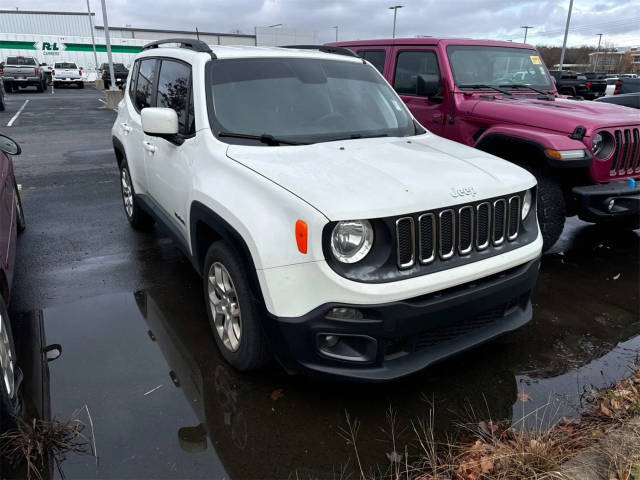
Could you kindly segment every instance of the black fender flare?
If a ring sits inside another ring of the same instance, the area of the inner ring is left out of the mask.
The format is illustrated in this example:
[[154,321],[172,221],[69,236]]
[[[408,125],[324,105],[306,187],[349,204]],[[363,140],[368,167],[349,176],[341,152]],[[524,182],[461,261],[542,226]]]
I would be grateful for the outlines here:
[[116,137],[112,135],[112,142],[114,150],[114,151],[116,155],[118,166],[119,168],[121,165],[121,160],[127,157],[126,156],[126,155],[124,146],[120,140]]

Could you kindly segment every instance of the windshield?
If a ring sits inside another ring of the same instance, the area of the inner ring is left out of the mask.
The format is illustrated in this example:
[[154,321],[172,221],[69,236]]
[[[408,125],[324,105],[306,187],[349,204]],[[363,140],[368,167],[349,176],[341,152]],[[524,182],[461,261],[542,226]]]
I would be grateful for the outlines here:
[[461,88],[472,85],[506,86],[518,84],[522,84],[545,90],[553,90],[553,85],[541,59],[536,51],[531,49],[483,46],[448,46],[447,51],[454,78],[457,86]]
[[342,139],[378,136],[405,136],[417,134],[412,117],[390,87],[370,65],[345,61],[291,58],[258,58],[215,61],[209,64],[208,76],[209,90],[209,107],[213,131],[227,142],[249,144],[258,144],[257,139],[231,138],[226,133],[273,137],[283,141],[302,143],[312,143]]
[[54,64],[54,68],[63,69],[77,69],[77,67],[75,63],[63,62],[59,62],[61,63],[56,63]]

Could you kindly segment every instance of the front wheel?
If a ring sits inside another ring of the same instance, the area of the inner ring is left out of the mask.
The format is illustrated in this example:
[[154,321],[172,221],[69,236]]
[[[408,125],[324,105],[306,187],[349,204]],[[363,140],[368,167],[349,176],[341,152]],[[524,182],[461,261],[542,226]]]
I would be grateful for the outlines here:
[[0,297],[0,427],[0,431],[14,422],[20,411],[20,404],[18,391],[19,387],[19,370],[16,364],[16,357],[10,322],[4,301]]
[[245,268],[234,250],[222,242],[215,242],[210,246],[205,259],[203,275],[203,284],[208,316],[217,346],[224,359],[239,371],[255,370],[265,365],[269,359],[269,354],[261,323],[260,310],[251,293]]
[[131,226],[136,230],[147,231],[153,226],[154,222],[153,218],[141,208],[139,201],[136,197],[127,162],[123,160],[120,171],[121,189],[125,214]]
[[537,183],[537,215],[543,239],[543,251],[549,250],[556,242],[562,233],[564,226],[566,214],[566,207],[564,195],[561,187],[559,183],[551,174],[548,170],[531,166],[524,166],[536,177]]
[[16,212],[16,216],[17,232],[20,233],[24,231],[26,227],[26,222],[21,202],[21,198],[19,189],[14,178],[15,203]]

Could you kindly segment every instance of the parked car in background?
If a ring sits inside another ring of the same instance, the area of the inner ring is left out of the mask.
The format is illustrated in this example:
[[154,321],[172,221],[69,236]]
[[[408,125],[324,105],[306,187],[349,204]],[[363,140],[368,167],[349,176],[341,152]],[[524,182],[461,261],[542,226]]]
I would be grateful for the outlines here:
[[46,63],[40,63],[40,67],[45,77],[46,86],[47,84],[48,86],[51,82],[51,77],[52,67]]
[[62,85],[70,85],[74,84],[79,88],[84,88],[83,73],[74,62],[56,62],[51,72],[52,80],[54,87],[58,87]]
[[20,148],[18,144],[8,137],[0,134],[0,197],[2,204],[0,211],[0,256],[3,260],[0,264],[0,414],[0,430],[6,428],[20,412],[20,401],[19,390],[22,374],[16,363],[16,356],[12,328],[7,309],[9,303],[15,263],[17,234],[25,229],[25,220],[14,172],[11,156],[20,154]]
[[345,49],[314,47],[341,55],[299,48],[212,47],[194,39],[171,39],[147,44],[136,58],[112,131],[126,218],[134,229],[148,229],[155,221],[166,227],[201,277],[209,323],[221,355],[239,371],[261,367],[273,352],[288,372],[313,372],[332,377],[383,381],[403,376],[527,323],[532,318],[531,293],[538,275],[542,242],[536,219],[535,178],[525,170],[493,156],[431,134],[421,127],[385,80],[372,66]]
[[[640,108],[640,91],[635,93],[630,93],[611,96],[601,97],[595,101],[618,105],[636,109]],[[636,141],[637,148],[640,148],[640,141]]]
[[595,72],[586,72],[582,74],[586,77],[587,81],[587,85],[591,94],[583,98],[592,99],[601,97],[606,95],[607,80],[604,74]]
[[556,88],[561,95],[567,95],[573,97],[581,97],[588,100],[591,100],[599,97],[605,95],[606,81],[591,81],[583,74],[572,71],[568,71],[550,70],[549,72],[555,80]]
[[614,95],[633,93],[640,92],[640,78],[620,77],[616,82],[615,86]]
[[616,89],[616,85],[617,85],[619,80],[618,77],[610,77],[606,79],[607,85],[605,91],[605,96],[609,96],[614,95]]
[[[640,178],[640,149],[637,141],[640,130],[640,119],[635,111],[618,106],[559,98],[555,87],[537,51],[531,46],[509,42],[461,39],[412,38],[385,40],[369,40],[335,43],[349,48],[364,57],[377,51],[378,66],[422,125],[437,134],[507,159],[529,170],[538,180],[538,217],[547,249],[555,243],[562,231],[566,216],[577,215],[585,221],[607,224],[611,228],[629,229],[640,227],[640,190],[629,183],[627,177]],[[524,82],[505,81],[512,73],[517,74],[528,71]]]
[[[122,63],[113,63],[115,81],[117,87],[122,88],[126,83],[129,71]],[[105,89],[110,88],[111,81],[110,76],[109,63],[103,63],[100,68],[100,72],[102,80],[103,80]]]
[[5,109],[5,98],[4,83],[2,77],[0,77],[0,111],[4,111]]
[[3,72],[3,76],[5,87],[8,92],[12,92],[20,88],[24,88],[30,86],[34,86],[38,92],[43,92],[46,88],[46,81],[44,73],[41,69],[38,62],[34,57],[15,56],[9,56],[5,61]]

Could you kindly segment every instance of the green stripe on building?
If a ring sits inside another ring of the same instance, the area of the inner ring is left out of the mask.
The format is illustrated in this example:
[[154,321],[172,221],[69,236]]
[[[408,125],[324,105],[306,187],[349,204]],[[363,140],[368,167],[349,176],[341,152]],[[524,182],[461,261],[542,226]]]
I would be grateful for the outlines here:
[[4,40],[0,40],[0,49],[8,49],[31,50],[36,50],[35,43],[37,42],[22,41]]
[[[93,48],[92,44],[76,43],[63,43],[65,51],[88,52],[92,52]],[[120,45],[112,45],[111,49],[113,53],[129,53],[133,54],[138,53],[142,50],[142,46]],[[106,45],[102,44],[96,44],[96,52],[107,52]]]

